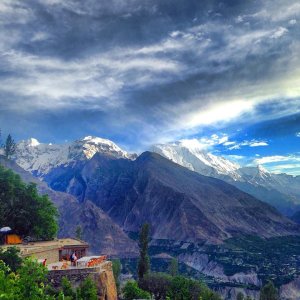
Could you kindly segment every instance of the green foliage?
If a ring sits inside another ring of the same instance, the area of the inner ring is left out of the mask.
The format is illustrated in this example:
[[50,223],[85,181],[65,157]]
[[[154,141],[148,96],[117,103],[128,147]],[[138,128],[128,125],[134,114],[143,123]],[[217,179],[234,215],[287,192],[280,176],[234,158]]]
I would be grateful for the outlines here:
[[60,294],[63,295],[65,300],[68,299],[73,300],[71,299],[76,299],[76,294],[73,290],[72,286],[69,280],[65,277],[63,277],[61,282],[62,290]]
[[98,300],[97,289],[95,282],[91,279],[87,278],[80,284],[79,288],[75,291],[66,277],[63,278],[61,284],[61,290],[55,290],[51,285],[47,284],[47,269],[41,264],[30,258],[26,258],[23,262],[22,266],[18,269],[16,273],[12,272],[10,268],[0,259],[0,299],[9,300],[56,300],[54,299],[63,300]]
[[80,300],[96,300],[98,299],[97,292],[97,288],[95,283],[92,279],[88,277],[80,284],[80,290],[78,294],[80,295]]
[[25,259],[23,264],[17,272],[17,273],[12,272],[6,264],[2,261],[0,261],[0,299],[13,300],[23,300],[27,299],[36,300],[46,300],[55,299],[46,294],[46,283],[47,279],[46,277],[47,271],[44,266],[31,259]]
[[278,290],[275,287],[273,283],[274,282],[269,281],[268,283],[261,288],[260,295],[260,300],[278,300],[279,298]]
[[151,295],[147,292],[138,287],[138,285],[136,281],[128,281],[124,287],[123,290],[123,295],[125,300],[142,299],[150,299],[151,297]]
[[[184,278],[186,277],[181,276],[178,276],[174,277],[171,283],[171,286],[169,291],[168,294],[169,297],[174,300],[188,300],[192,299],[191,297],[190,288],[191,280]],[[200,290],[197,298],[195,299],[198,299],[200,295]]]
[[172,276],[168,274],[164,273],[148,273],[139,283],[141,288],[149,292],[154,296],[155,300],[163,300],[168,298],[174,300],[217,300],[221,299],[218,295],[209,289],[206,285],[199,281],[190,279],[183,276]]
[[138,264],[138,277],[140,281],[149,271],[150,269],[150,259],[148,253],[149,228],[149,224],[144,224],[141,229],[139,237],[140,256]]
[[46,195],[39,196],[35,183],[25,184],[17,174],[0,166],[0,188],[1,192],[0,197],[0,218],[1,226],[9,226],[18,234],[22,236],[32,236],[43,240],[52,239],[56,235],[58,228],[57,219],[58,213],[56,208]]
[[13,300],[17,298],[15,297],[18,293],[17,278],[15,274],[14,273],[10,273],[10,269],[4,262],[0,260],[0,299],[11,300]]
[[244,300],[244,296],[242,292],[240,292],[237,294],[237,298],[235,299],[240,300]]
[[143,279],[140,280],[139,284],[142,289],[147,291],[151,293],[154,297],[157,300],[162,300],[166,299],[169,290],[171,286],[172,281],[172,277],[169,275],[165,273],[150,273],[146,275],[145,275]]
[[22,266],[18,271],[18,281],[17,285],[19,289],[19,295],[21,299],[29,299],[33,300],[46,299],[50,298],[45,294],[45,288],[47,280],[46,276],[48,271],[44,266],[29,258],[26,258]]
[[113,273],[117,289],[118,293],[119,292],[120,284],[120,282],[119,278],[121,273],[121,269],[122,267],[121,263],[119,259],[116,259],[112,261],[112,265]]
[[82,230],[81,226],[78,225],[76,228],[75,233],[76,238],[81,240],[82,238]]
[[6,141],[4,145],[4,151],[6,158],[9,158],[15,153],[16,149],[16,144],[11,135],[9,134],[6,139]]
[[176,258],[172,258],[170,264],[169,268],[169,272],[171,276],[177,276],[178,274],[178,260]]
[[0,260],[2,260],[9,268],[12,272],[16,272],[16,270],[20,268],[22,263],[22,259],[20,256],[20,250],[15,247],[9,247],[4,251],[1,247],[0,250]]

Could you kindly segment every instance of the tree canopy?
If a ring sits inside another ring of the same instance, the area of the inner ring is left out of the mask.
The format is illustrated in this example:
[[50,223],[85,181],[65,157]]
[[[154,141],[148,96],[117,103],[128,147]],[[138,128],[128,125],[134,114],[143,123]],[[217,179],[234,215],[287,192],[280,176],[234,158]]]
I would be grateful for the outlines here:
[[16,144],[14,140],[10,134],[9,134],[6,139],[4,146],[4,153],[7,158],[9,158],[15,153],[16,149]]
[[279,298],[278,291],[274,285],[272,281],[268,281],[261,289],[260,294],[260,300],[278,300]]
[[149,233],[149,224],[144,224],[141,229],[139,237],[140,256],[138,264],[138,276],[139,280],[143,278],[149,271],[150,269],[150,259],[148,253]]
[[58,213],[56,208],[46,195],[39,196],[35,183],[26,184],[21,180],[20,176],[11,171],[0,166],[0,227],[8,226],[12,228],[14,232],[23,237],[28,236],[46,240],[54,238],[56,236],[58,229],[57,219]]

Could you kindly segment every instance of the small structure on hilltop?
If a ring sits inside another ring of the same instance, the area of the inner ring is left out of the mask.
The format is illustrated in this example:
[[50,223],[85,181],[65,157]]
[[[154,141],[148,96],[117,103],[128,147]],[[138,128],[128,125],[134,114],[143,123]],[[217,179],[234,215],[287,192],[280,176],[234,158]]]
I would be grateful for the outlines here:
[[16,234],[12,233],[12,229],[10,227],[6,226],[7,227],[3,227],[0,229],[1,239],[1,244],[10,245],[21,244],[22,242],[22,240],[20,236]]

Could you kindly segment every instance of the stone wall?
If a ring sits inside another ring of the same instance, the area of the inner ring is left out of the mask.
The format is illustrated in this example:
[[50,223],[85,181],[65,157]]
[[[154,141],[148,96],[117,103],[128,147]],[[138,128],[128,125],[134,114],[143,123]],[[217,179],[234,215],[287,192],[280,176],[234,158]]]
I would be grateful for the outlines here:
[[49,280],[53,286],[57,289],[61,287],[61,281],[63,277],[67,277],[70,282],[74,288],[77,288],[83,280],[89,277],[94,280],[98,288],[98,292],[99,300],[117,300],[117,291],[112,269],[112,264],[110,261],[106,261],[98,267],[92,268],[83,268],[60,270],[50,270],[48,276]]

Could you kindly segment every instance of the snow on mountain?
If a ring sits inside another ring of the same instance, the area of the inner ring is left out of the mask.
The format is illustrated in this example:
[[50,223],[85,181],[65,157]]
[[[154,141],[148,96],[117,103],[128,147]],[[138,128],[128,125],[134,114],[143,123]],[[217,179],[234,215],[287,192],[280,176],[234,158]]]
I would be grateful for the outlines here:
[[292,210],[297,209],[300,204],[300,176],[295,177],[287,174],[272,174],[260,165],[247,167],[242,167],[222,157],[214,155],[208,152],[204,151],[200,144],[193,140],[191,141],[181,141],[173,143],[157,145],[153,146],[151,150],[171,160],[176,163],[188,168],[203,175],[217,178],[225,181],[231,184],[261,200],[275,206],[284,213],[289,214]]
[[229,176],[235,180],[239,180],[240,175],[237,171],[240,167],[239,165],[219,156],[216,156],[208,152],[203,151],[201,147],[195,143],[191,144],[186,141],[175,142],[177,143],[165,144],[161,144],[153,146],[151,150],[171,160],[176,163],[188,168],[203,175],[209,176],[218,177],[217,175],[225,175]]
[[15,156],[15,160],[18,165],[37,176],[42,177],[54,168],[63,165],[68,165],[78,161],[87,160],[93,157],[97,153],[107,154],[117,158],[126,158],[131,159],[135,157],[122,149],[111,141],[97,137],[87,136],[85,138],[68,143],[60,144],[51,144],[39,143],[36,139],[32,138],[28,140],[24,140],[18,143]]
[[255,167],[243,167],[238,170],[239,175],[240,174],[244,181],[250,182],[250,183],[258,185],[268,185],[268,183],[271,179],[272,181],[272,174],[263,167],[264,166],[259,165]]

